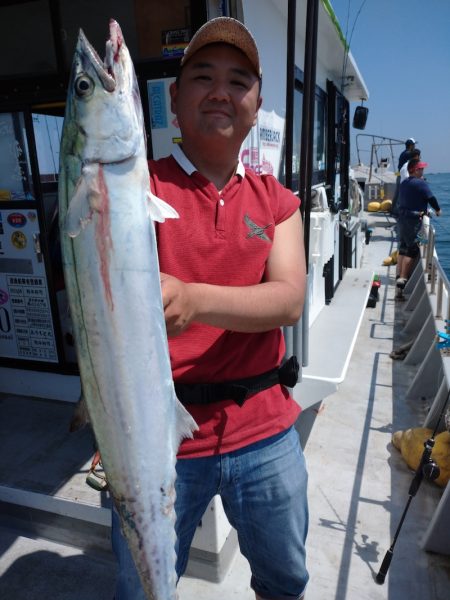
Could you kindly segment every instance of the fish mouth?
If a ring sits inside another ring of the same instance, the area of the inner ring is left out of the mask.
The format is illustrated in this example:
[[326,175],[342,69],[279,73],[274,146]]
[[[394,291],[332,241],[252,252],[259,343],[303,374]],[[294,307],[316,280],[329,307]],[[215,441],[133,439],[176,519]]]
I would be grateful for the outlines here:
[[106,51],[105,60],[102,61],[94,47],[90,43],[81,28],[79,32],[79,43],[83,52],[88,56],[91,63],[105,90],[112,93],[116,88],[116,82],[114,72],[114,64],[119,61],[120,50],[123,44],[123,37],[121,29],[119,25],[114,19],[110,19],[109,26],[110,32],[110,36],[106,43]]
[[119,61],[119,56],[120,50],[123,45],[124,41],[123,35],[120,26],[114,19],[110,19],[109,23],[109,27],[110,37],[106,44],[106,49],[105,66],[112,75],[113,73],[113,67],[114,63]]

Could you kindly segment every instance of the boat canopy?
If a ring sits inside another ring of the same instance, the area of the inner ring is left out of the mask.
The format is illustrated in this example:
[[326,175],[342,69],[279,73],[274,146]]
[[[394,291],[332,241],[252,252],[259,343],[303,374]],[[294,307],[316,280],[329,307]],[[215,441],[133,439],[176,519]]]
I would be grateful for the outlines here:
[[[336,81],[341,80],[341,93],[350,101],[368,100],[369,96],[369,92],[343,33],[333,9],[329,0],[321,0],[319,8],[319,22],[318,39],[322,40],[318,48],[318,61],[324,64],[328,70],[332,72]],[[342,68],[345,63],[345,70]]]
[[[318,38],[320,42],[317,48],[317,83],[322,89],[326,89],[326,79],[331,79],[349,102],[356,102],[368,100],[369,94],[367,87],[355,61],[329,0],[319,0],[318,31]],[[296,34],[297,39],[296,58],[299,65],[303,65],[306,20],[307,2],[297,2],[296,13]],[[288,2],[279,2],[279,0],[271,0],[278,10],[287,21]],[[245,3],[244,7],[249,11],[250,5]]]

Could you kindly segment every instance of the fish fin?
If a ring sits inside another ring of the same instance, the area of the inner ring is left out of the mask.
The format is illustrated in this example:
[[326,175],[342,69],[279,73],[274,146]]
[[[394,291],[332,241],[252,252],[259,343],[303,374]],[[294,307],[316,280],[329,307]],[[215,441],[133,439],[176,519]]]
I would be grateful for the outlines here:
[[156,196],[151,192],[147,195],[148,205],[148,213],[150,218],[154,221],[160,222],[160,223],[164,222],[166,218],[179,218],[179,215],[175,209],[166,202]]
[[65,230],[68,235],[73,238],[77,237],[80,233],[92,219],[93,213],[92,204],[93,206],[92,197],[99,195],[98,188],[95,182],[98,174],[98,165],[89,165],[84,167],[78,180],[67,211],[65,226]]
[[182,440],[186,438],[193,438],[193,433],[199,429],[198,425],[190,414],[181,403],[177,398],[176,400],[176,432],[178,437],[178,441],[180,444]]

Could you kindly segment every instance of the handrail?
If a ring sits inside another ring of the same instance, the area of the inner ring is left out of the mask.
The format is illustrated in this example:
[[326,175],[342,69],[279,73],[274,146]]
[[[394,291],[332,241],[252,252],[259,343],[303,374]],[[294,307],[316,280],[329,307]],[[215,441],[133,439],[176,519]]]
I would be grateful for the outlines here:
[[[436,295],[436,308],[434,317],[437,319],[443,319],[447,321],[446,330],[448,331],[450,327],[449,320],[450,322],[450,281],[443,269],[438,257],[435,247],[436,232],[434,227],[428,222],[427,233],[427,244],[424,249],[425,267],[425,272],[428,276],[428,280],[430,285],[430,295]],[[444,308],[444,302],[446,302],[445,311]]]
[[356,134],[356,147],[358,164],[362,164],[360,155],[359,138],[371,138],[370,161],[370,165],[371,171],[375,157],[377,166],[381,165],[378,155],[378,149],[385,146],[390,149],[391,160],[395,171],[396,169],[393,146],[404,145],[404,141],[393,138],[390,138],[374,134]]

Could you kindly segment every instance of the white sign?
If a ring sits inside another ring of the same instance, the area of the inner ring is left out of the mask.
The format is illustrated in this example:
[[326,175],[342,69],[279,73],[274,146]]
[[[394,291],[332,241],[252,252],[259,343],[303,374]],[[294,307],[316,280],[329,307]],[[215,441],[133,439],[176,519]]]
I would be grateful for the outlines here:
[[151,133],[153,157],[156,160],[163,157],[168,156],[172,153],[172,144],[181,142],[181,133],[175,116],[171,111],[169,86],[176,78],[162,78],[162,79],[147,80],[147,86],[151,127]]
[[32,209],[11,209],[9,210],[0,210],[0,357],[52,362],[58,362],[51,310],[44,265],[39,242],[39,228],[36,211]]
[[279,177],[284,134],[285,119],[276,114],[275,111],[268,112],[260,109],[257,122],[248,135],[241,149],[241,159],[245,166],[252,169],[259,174],[270,174],[277,178]]

